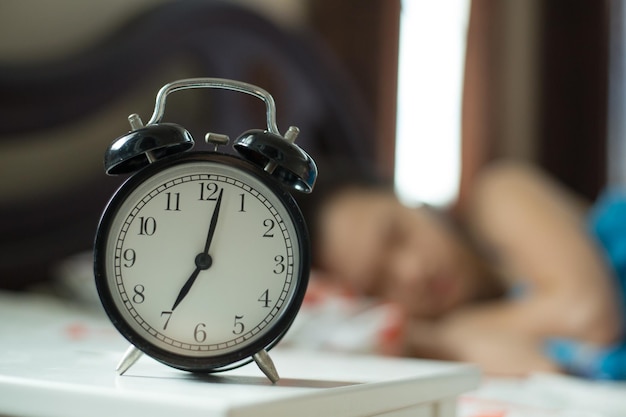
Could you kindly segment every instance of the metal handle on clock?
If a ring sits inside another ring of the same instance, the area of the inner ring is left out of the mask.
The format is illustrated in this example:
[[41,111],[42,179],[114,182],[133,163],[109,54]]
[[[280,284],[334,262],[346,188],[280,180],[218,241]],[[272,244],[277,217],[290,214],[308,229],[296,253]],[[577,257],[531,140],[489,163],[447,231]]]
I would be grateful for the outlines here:
[[230,90],[248,94],[258,98],[265,102],[266,106],[266,110],[267,128],[269,132],[281,136],[276,123],[276,109],[273,97],[265,90],[257,86],[243,82],[234,80],[218,78],[190,78],[172,82],[163,86],[157,93],[155,107],[152,115],[147,124],[149,125],[161,122],[165,111],[165,104],[167,95],[173,92],[186,89],[209,88]]

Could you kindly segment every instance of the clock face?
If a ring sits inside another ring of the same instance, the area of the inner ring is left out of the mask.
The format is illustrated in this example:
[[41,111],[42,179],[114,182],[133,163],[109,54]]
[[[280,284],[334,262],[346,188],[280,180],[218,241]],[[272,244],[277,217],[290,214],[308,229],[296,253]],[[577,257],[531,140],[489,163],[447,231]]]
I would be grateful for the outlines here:
[[238,159],[223,155],[194,154],[159,165],[160,161],[143,170],[125,184],[112,200],[103,217],[96,242],[96,282],[104,306],[115,325],[132,343],[152,356],[173,366],[192,370],[211,369],[252,355],[278,339],[290,325],[300,305],[308,277],[308,251],[302,219],[291,197],[279,188],[263,179],[263,175]]

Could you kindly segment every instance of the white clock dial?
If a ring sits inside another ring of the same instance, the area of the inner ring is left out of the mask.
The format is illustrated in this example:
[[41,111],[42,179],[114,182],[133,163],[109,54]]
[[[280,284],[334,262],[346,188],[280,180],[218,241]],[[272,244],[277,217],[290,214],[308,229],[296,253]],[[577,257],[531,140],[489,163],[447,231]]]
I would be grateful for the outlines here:
[[105,244],[106,251],[104,268],[108,290],[116,311],[116,320],[122,320],[143,341],[164,351],[188,357],[207,357],[228,354],[245,348],[263,338],[279,322],[298,291],[297,281],[302,274],[301,249],[293,218],[281,198],[259,178],[239,168],[211,161],[192,161],[172,165],[148,177],[125,196],[110,221]]

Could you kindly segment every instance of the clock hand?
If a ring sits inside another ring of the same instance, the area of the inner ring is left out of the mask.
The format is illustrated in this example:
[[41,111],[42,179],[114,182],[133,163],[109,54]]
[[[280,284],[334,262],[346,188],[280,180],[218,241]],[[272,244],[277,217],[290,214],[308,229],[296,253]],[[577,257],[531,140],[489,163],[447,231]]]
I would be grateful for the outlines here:
[[181,289],[173,305],[172,310],[173,312],[180,303],[188,293],[191,287],[195,281],[199,274],[202,269],[198,267],[196,267],[192,274],[185,283]]
[[219,213],[222,199],[223,191],[223,187],[219,193],[213,213],[211,220],[207,238],[203,253],[208,255],[209,249],[213,238],[217,223]]
[[217,224],[223,193],[223,189],[221,189],[212,215],[207,238],[204,249],[204,251],[197,255],[195,259],[196,268],[187,280],[181,289],[172,307],[172,312],[176,308],[188,293],[199,274],[200,271],[208,269],[212,264],[212,258],[209,254],[209,250],[211,245]]

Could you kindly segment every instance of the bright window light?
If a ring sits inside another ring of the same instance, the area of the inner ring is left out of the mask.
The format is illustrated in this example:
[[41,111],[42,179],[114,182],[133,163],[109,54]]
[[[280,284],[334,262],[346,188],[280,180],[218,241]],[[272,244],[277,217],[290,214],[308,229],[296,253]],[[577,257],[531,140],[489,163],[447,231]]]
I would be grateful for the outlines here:
[[437,206],[445,206],[456,200],[460,179],[460,156],[461,104],[467,30],[470,0],[451,0],[443,1],[421,0],[404,0],[402,4],[399,45],[398,104],[396,149],[395,158],[395,187],[400,199],[407,204],[413,205],[426,203]]

